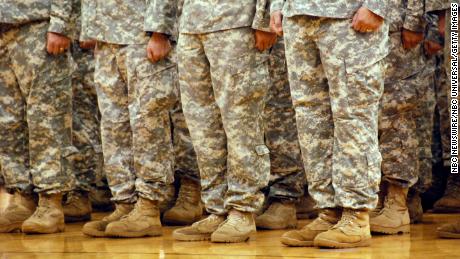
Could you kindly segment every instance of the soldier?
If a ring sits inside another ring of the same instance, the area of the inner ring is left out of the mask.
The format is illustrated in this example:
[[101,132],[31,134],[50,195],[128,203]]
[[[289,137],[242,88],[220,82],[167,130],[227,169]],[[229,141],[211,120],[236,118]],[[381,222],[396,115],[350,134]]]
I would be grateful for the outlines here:
[[386,72],[385,77],[385,85],[380,107],[379,134],[380,150],[382,154],[382,178],[384,185],[382,201],[383,207],[371,215],[370,224],[372,232],[387,234],[410,233],[410,219],[407,204],[407,196],[409,188],[416,184],[420,170],[418,157],[426,157],[425,152],[419,153],[424,140],[417,138],[421,133],[428,143],[428,148],[431,149],[431,137],[432,131],[429,124],[435,111],[430,112],[424,107],[428,105],[429,93],[428,88],[434,84],[430,73],[425,72],[426,64],[422,45],[424,29],[423,15],[424,11],[424,1],[417,0],[401,1],[392,1],[389,11],[391,52],[385,59]]
[[97,101],[96,89],[94,83],[94,58],[93,49],[95,45],[95,40],[86,40],[80,37],[81,25],[81,0],[74,1],[73,12],[73,22],[76,28],[74,40],[72,44],[71,53],[74,60],[77,65],[77,69],[73,75],[72,79],[73,97],[73,105],[72,138],[74,146],[78,149],[78,153],[73,156],[73,168],[75,173],[76,183],[75,189],[68,194],[64,206],[65,222],[86,221],[90,219],[92,210],[89,194],[92,190],[96,189],[96,177],[101,174],[102,168],[102,150],[100,136],[100,118]]
[[288,70],[300,144],[310,193],[321,210],[317,218],[301,230],[286,232],[281,239],[282,243],[291,246],[313,246],[341,248],[348,247],[368,246],[371,240],[368,211],[375,207],[379,185],[381,157],[378,146],[377,127],[379,104],[384,82],[382,61],[388,53],[388,27],[384,22],[387,10],[387,2],[374,0],[336,1],[314,0],[310,1],[290,0],[274,0],[271,4],[271,28],[280,35],[284,32]]
[[258,228],[269,229],[282,229],[296,227],[297,223],[295,202],[299,200],[303,195],[305,183],[305,173],[302,167],[300,149],[295,121],[295,114],[292,103],[287,73],[284,45],[284,41],[281,38],[272,48],[269,58],[270,88],[268,92],[265,110],[265,123],[266,127],[265,134],[266,143],[270,151],[271,173],[269,185],[266,189],[266,202],[268,206],[264,213],[256,218],[256,224]]
[[[178,44],[180,85],[184,112],[197,156],[201,179],[202,199],[210,216],[188,227],[175,230],[172,236],[179,241],[210,240],[214,242],[240,242],[248,240],[250,233],[255,230],[253,214],[261,208],[264,198],[261,189],[268,184],[269,176],[269,153],[263,138],[263,113],[268,74],[266,56],[259,52],[270,47],[276,39],[276,35],[262,30],[268,30],[268,20],[264,19],[266,2],[253,0],[241,2],[224,0],[212,1],[191,0],[184,3],[179,29],[180,35]],[[169,6],[174,6],[174,1],[169,1]],[[172,20],[164,23],[172,25]]]
[[171,45],[156,21],[162,19],[157,14],[157,2],[138,0],[98,0],[96,1],[83,1],[82,12],[87,37],[97,40],[95,55],[95,78],[99,106],[101,114],[101,132],[104,157],[104,168],[116,207],[115,211],[101,220],[90,222],[84,225],[83,232],[91,236],[106,236],[129,237],[158,236],[162,234],[160,218],[159,203],[167,198],[170,193],[170,186],[173,182],[173,153],[169,115],[176,97],[174,84],[177,73],[177,67]]
[[201,201],[200,182],[198,165],[196,160],[196,156],[182,109],[180,98],[177,98],[175,106],[170,112],[172,128],[173,144],[175,156],[175,175],[180,181],[178,196],[173,207],[165,212],[163,216],[163,222],[174,225],[188,225],[201,219],[203,212],[203,207]]
[[[9,232],[20,230],[25,233],[52,233],[65,231],[64,216],[61,204],[63,194],[70,190],[73,185],[72,171],[70,165],[71,156],[76,152],[71,142],[72,100],[71,75],[75,67],[68,51],[71,42],[72,30],[71,21],[72,1],[33,0],[24,2],[14,1],[1,1],[0,6],[0,158],[6,188],[14,195],[12,201],[0,216],[0,232]],[[38,194],[38,207],[35,202],[34,194]]]

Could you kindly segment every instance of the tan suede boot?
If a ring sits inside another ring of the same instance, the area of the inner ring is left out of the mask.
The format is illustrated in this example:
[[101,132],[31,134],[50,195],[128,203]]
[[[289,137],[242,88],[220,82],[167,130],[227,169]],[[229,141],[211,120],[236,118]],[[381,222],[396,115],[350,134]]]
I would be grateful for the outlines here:
[[212,233],[211,238],[211,242],[224,243],[233,243],[244,242],[250,239],[250,234],[256,231],[256,227],[254,219],[253,214],[248,212],[243,212],[236,210],[231,210],[226,220],[221,224],[217,230]]
[[384,203],[384,207],[378,215],[370,219],[370,227],[372,232],[387,234],[410,233],[410,219],[406,201],[408,189],[392,184],[388,184],[388,192]]
[[314,240],[314,246],[318,247],[339,248],[348,248],[369,246],[370,244],[371,238],[369,222],[369,214],[367,211],[361,210],[343,209],[342,216],[339,222],[328,231],[318,234]]
[[220,224],[225,221],[225,216],[212,214],[207,217],[195,223],[188,227],[180,228],[174,231],[173,232],[173,239],[181,241],[203,241],[211,239],[211,234],[216,231]]
[[380,184],[380,190],[378,193],[378,201],[377,205],[375,209],[369,212],[369,214],[370,218],[374,217],[380,214],[380,213],[384,206],[384,202],[387,194],[388,185],[387,182],[383,181]]
[[443,225],[437,229],[437,233],[439,237],[444,238],[460,239],[460,220],[457,221],[453,223]]
[[295,230],[284,233],[281,238],[281,243],[288,246],[301,247],[309,247],[313,246],[313,241],[317,235],[330,229],[339,221],[341,213],[338,209],[322,209],[316,219],[304,227],[300,230]]
[[201,191],[200,184],[185,177],[181,179],[181,184],[179,192],[178,197],[174,206],[163,215],[163,221],[168,224],[175,225],[187,225],[197,221],[201,219],[203,212],[203,207],[201,201]]
[[105,231],[108,224],[110,223],[118,220],[124,216],[130,213],[133,208],[133,204],[128,204],[118,203],[117,202],[115,211],[101,220],[88,222],[83,227],[82,232],[87,235],[89,236],[96,237],[105,237],[106,235]]
[[0,233],[7,233],[11,232],[20,231],[23,222],[31,216],[34,212],[36,208],[36,203],[33,195],[24,194],[19,192],[15,192],[9,202],[7,207],[5,209],[0,215]]
[[460,213],[460,176],[456,174],[449,174],[445,191],[443,197],[436,202],[433,207],[433,212],[438,213]]
[[157,201],[152,201],[142,197],[139,197],[137,202],[133,210],[127,215],[123,217],[117,221],[112,222],[107,225],[105,232],[107,236],[132,238],[133,237],[156,236],[161,236],[162,234],[159,209]]
[[316,204],[312,197],[308,194],[305,194],[296,205],[296,218],[299,219],[312,219],[317,217],[318,215],[318,211],[315,207]]
[[72,192],[67,195],[67,199],[63,207],[65,218],[65,222],[71,223],[72,222],[76,222],[87,221],[91,219],[92,206],[87,193],[80,192]]
[[39,201],[38,206],[35,211],[33,215],[23,222],[22,227],[22,232],[30,234],[45,234],[61,232],[65,231],[64,215],[62,205],[62,194],[39,194]]
[[284,201],[280,201],[276,202],[273,202],[265,212],[261,215],[257,217],[255,221],[258,228],[267,229],[273,229],[271,230],[282,229],[294,228],[297,226],[296,209],[294,202]]

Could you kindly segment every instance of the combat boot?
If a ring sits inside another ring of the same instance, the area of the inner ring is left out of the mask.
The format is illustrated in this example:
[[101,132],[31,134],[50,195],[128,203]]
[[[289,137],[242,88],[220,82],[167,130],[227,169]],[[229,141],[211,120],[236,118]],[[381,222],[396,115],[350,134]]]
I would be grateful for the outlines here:
[[411,189],[409,191],[407,199],[407,205],[409,213],[410,219],[410,224],[414,224],[422,222],[423,218],[423,210],[421,197],[419,192]]
[[180,190],[175,205],[163,215],[163,221],[168,224],[175,225],[188,225],[201,219],[203,211],[203,207],[201,202],[201,198],[200,185],[199,183],[185,177],[184,176],[181,180]]
[[388,192],[384,203],[384,207],[378,215],[370,219],[370,228],[372,232],[387,234],[410,233],[410,220],[409,213],[406,202],[407,194],[409,189],[392,184],[388,184]]
[[460,239],[460,220],[454,223],[448,224],[443,225],[437,229],[437,233],[439,237],[443,238],[447,238]]
[[311,196],[307,193],[302,197],[301,197],[299,202],[296,205],[296,218],[301,219],[309,219],[316,218],[318,214],[318,212],[315,208],[316,203],[315,202]]
[[445,191],[444,196],[434,204],[433,208],[433,212],[440,213],[460,213],[460,177],[456,174],[450,174],[447,181],[447,185]]
[[117,221],[112,222],[107,225],[105,232],[107,236],[132,238],[133,237],[156,236],[161,236],[162,234],[160,217],[160,213],[158,205],[158,201],[154,201],[141,197],[139,197],[137,202],[134,208],[128,215],[124,216]]
[[195,223],[188,227],[180,228],[174,231],[173,232],[173,239],[181,241],[203,241],[211,239],[211,234],[216,231],[221,223],[225,221],[225,216],[212,214],[207,217]]
[[68,194],[67,199],[63,207],[65,218],[65,222],[69,223],[76,222],[87,221],[91,219],[92,206],[87,193],[79,192],[75,191]]
[[367,211],[363,210],[343,209],[342,216],[339,222],[328,231],[318,234],[314,240],[314,246],[318,247],[339,248],[348,248],[370,246],[371,236],[369,222],[369,214]]
[[380,189],[378,193],[378,202],[375,209],[369,212],[369,214],[370,218],[374,217],[380,214],[380,213],[384,206],[384,201],[387,194],[387,190],[388,186],[387,182],[383,181],[380,184]]
[[258,228],[267,229],[273,229],[271,230],[282,229],[294,228],[297,226],[296,209],[294,202],[288,201],[277,201],[272,203],[266,211],[261,215],[257,217],[255,221]]
[[0,215],[0,233],[7,233],[11,232],[20,231],[23,222],[31,216],[34,212],[36,208],[36,204],[34,196],[18,192],[15,192],[9,202],[7,207],[5,209]]
[[40,193],[39,198],[38,206],[35,211],[33,215],[23,222],[22,227],[22,232],[30,234],[45,234],[63,232],[65,228],[63,208],[62,207],[62,194],[48,194]]
[[304,227],[300,230],[295,230],[284,233],[281,238],[281,243],[288,246],[301,247],[309,247],[313,246],[313,242],[316,236],[321,233],[329,230],[339,221],[340,217],[340,211],[337,209],[322,209],[319,213],[317,218],[313,221]]
[[243,212],[236,210],[231,210],[226,220],[219,226],[217,230],[212,233],[211,238],[211,242],[224,243],[232,243],[245,242],[250,238],[250,234],[256,231],[256,227],[254,219],[253,214],[249,212]]
[[108,224],[112,222],[116,221],[120,219],[124,216],[131,212],[133,208],[133,204],[128,204],[118,203],[117,202],[115,211],[114,211],[109,215],[103,218],[102,220],[94,221],[89,222],[84,225],[82,231],[83,233],[89,236],[98,237],[105,237],[106,235],[105,231]]
[[89,199],[91,203],[92,207],[92,210],[99,212],[107,212],[112,211],[115,209],[115,205],[111,200],[112,196],[109,188],[95,187],[90,191],[89,195]]

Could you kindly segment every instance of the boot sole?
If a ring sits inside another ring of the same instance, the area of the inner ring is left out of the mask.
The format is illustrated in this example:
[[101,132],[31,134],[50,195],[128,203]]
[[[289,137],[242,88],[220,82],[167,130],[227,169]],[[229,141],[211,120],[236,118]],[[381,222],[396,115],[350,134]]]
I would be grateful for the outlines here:
[[214,233],[211,237],[211,242],[216,243],[240,243],[248,241],[250,238],[250,236],[242,236],[234,237],[223,235],[214,235]]
[[281,237],[280,242],[281,240],[281,243],[287,246],[296,247],[312,247],[314,246],[313,241],[302,241],[290,238],[285,237]]
[[356,243],[344,243],[338,242],[333,240],[321,239],[316,238],[314,241],[314,245],[315,247],[334,248],[348,248],[361,247],[365,247],[370,246],[371,242],[370,238]]
[[90,221],[91,219],[91,214],[85,214],[87,215],[79,216],[65,216],[65,223],[69,223],[82,222]]
[[180,241],[192,242],[195,241],[207,241],[211,240],[211,234],[203,234],[193,235],[189,235],[173,232],[173,234],[172,235],[175,240]]
[[256,222],[256,225],[258,229],[271,230],[276,230],[289,229],[293,229],[297,228],[297,223],[293,224],[287,224],[289,225],[283,224],[273,224],[269,225],[257,224]]
[[65,230],[65,224],[60,225],[53,227],[55,228],[49,229],[42,229],[30,227],[30,228],[22,226],[22,232],[26,234],[50,234],[64,232]]
[[2,226],[0,229],[0,233],[8,233],[17,232],[21,232],[22,228],[22,222],[17,222],[19,223],[8,224],[10,225]]
[[106,233],[104,232],[106,231],[91,230],[87,230],[84,229],[82,230],[83,234],[84,234],[91,237],[107,237]]
[[404,225],[399,227],[393,228],[389,227],[373,226],[371,224],[371,232],[375,233],[392,234],[403,234],[410,233],[410,225]]
[[105,235],[110,237],[129,238],[134,238],[150,236],[153,237],[162,236],[162,232],[161,227],[152,227],[148,229],[143,231],[135,232],[111,232],[106,230],[105,233]]
[[460,234],[448,232],[440,231],[437,232],[439,237],[443,238],[456,239],[460,239]]

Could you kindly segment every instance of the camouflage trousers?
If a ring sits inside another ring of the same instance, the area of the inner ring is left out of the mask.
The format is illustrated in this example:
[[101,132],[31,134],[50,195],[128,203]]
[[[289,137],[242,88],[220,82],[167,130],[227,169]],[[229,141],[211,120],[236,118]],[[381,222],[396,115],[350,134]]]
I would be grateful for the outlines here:
[[270,173],[269,151],[264,142],[264,124],[263,119],[264,103],[269,77],[266,56],[255,49],[255,42],[253,30],[249,28],[240,28],[204,34],[181,34],[178,42],[180,84],[184,114],[189,127],[200,170],[202,198],[208,212],[215,214],[224,214],[230,209],[251,212],[256,212],[261,208],[264,201],[264,193],[260,190],[268,184]]
[[381,61],[387,53],[383,50],[386,43],[387,29],[378,33],[360,34],[352,30],[349,20],[317,18],[304,16],[285,17],[283,24],[287,63],[292,97],[296,115],[297,126],[304,165],[308,182],[309,193],[316,202],[318,208],[329,208],[340,207],[358,209],[371,209],[375,207],[379,188],[381,157],[378,145],[378,120],[379,100],[383,91],[383,66]]
[[34,192],[55,193],[69,191],[74,183],[71,166],[71,157],[76,151],[71,142],[72,108],[72,99],[71,76],[74,69],[74,64],[69,53],[58,56],[49,55],[46,51],[46,34],[50,23],[45,21],[25,25],[0,33],[0,162],[6,187],[10,191],[30,191],[34,188]]
[[169,113],[176,97],[174,85],[177,81],[177,66],[173,59],[173,53],[166,59],[154,64],[149,61],[146,56],[146,45],[117,45],[98,42],[95,53],[95,78],[98,101],[101,114],[101,133],[104,158],[104,170],[115,202],[131,203],[136,201],[137,195],[152,200],[163,201],[168,195],[168,187],[174,180],[173,171],[174,161],[171,134]]
[[[182,177],[186,177],[199,183],[200,180],[199,175],[199,171],[196,156],[193,145],[183,112],[180,97],[178,97],[174,106],[170,113],[172,129],[172,134],[174,151],[175,159],[175,175],[180,178]],[[176,92],[180,93],[179,88]]]
[[269,58],[270,88],[268,91],[265,109],[265,134],[266,144],[270,151],[271,173],[269,185],[267,188],[268,198],[273,199],[296,200],[303,196],[306,179],[302,163],[295,118],[295,112],[292,103],[288,78],[284,46],[284,40],[280,39],[272,48]]
[[[402,45],[401,38],[401,33],[397,32],[391,34],[392,44],[392,50],[385,60],[385,64],[388,68],[386,81],[383,94],[380,105],[379,132],[379,136],[380,150],[382,154],[382,174],[383,180],[407,188],[413,186],[418,180],[421,162],[418,158],[420,152],[424,152],[425,145],[429,142],[428,148],[431,148],[431,135],[427,137],[426,133],[432,134],[431,128],[426,128],[430,125],[421,125],[428,119],[421,116],[431,116],[427,111],[423,112],[429,95],[423,96],[419,95],[428,90],[429,86],[433,83],[432,77],[423,70],[427,63],[424,60],[421,45],[409,51],[405,50]],[[403,61],[406,67],[405,71],[394,71],[400,66]],[[427,142],[421,138],[428,138]],[[428,132],[421,132],[426,129]],[[419,136],[423,133],[423,137]]]
[[74,146],[78,149],[78,153],[73,157],[73,167],[76,178],[76,190],[85,191],[90,191],[91,187],[96,185],[101,186],[104,178],[102,168],[103,161],[100,134],[100,118],[97,100],[96,87],[94,83],[94,55],[92,50],[82,50],[76,41],[72,48],[72,55],[78,67],[73,76],[72,82],[73,92],[73,125],[72,138]]

